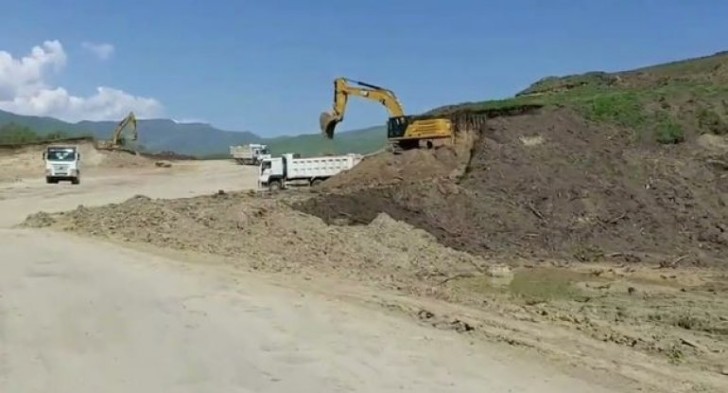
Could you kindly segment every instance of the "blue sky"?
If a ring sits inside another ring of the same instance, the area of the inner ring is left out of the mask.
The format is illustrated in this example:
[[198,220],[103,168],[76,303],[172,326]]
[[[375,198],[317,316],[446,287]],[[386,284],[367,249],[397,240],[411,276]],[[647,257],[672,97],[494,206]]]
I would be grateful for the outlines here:
[[[657,0],[587,1],[583,0],[419,1],[370,0],[358,2],[307,0],[232,1],[154,0],[139,1],[65,0],[62,5],[47,0],[4,1],[0,49],[19,59],[47,40],[59,40],[67,57],[65,67],[42,78],[49,87],[64,87],[66,94],[82,98],[95,95],[97,86],[109,86],[135,96],[155,98],[161,105],[160,115],[176,119],[201,119],[223,129],[248,130],[267,136],[317,131],[319,113],[331,106],[333,79],[341,75],[389,87],[397,93],[407,112],[415,113],[445,104],[510,96],[540,77],[596,70],[614,71],[728,50],[728,2],[701,0]],[[373,103],[354,100],[340,131],[385,123],[387,111]],[[113,117],[128,109],[109,95],[102,99],[73,102],[74,116]],[[113,44],[111,56],[104,61],[82,46],[84,42]],[[50,114],[63,115],[70,104],[58,104]],[[43,106],[35,105],[31,109],[41,114]]]

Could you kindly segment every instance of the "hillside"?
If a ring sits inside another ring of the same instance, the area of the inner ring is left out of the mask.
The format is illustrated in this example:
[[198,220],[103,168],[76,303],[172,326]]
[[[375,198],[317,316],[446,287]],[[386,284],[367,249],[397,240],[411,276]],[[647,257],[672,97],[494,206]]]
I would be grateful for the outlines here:
[[[209,156],[214,155],[227,156],[228,146],[249,143],[264,143],[269,144],[274,154],[294,151],[306,155],[353,152],[366,153],[378,150],[386,140],[384,127],[376,127],[339,133],[334,141],[327,140],[319,134],[309,134],[271,138],[264,138],[251,132],[241,132],[222,130],[203,123],[179,123],[166,119],[138,120],[140,140],[139,144],[149,151],[172,151],[182,154],[201,156]],[[13,124],[26,127],[41,135],[46,135],[60,132],[70,135],[90,135],[100,139],[108,139],[118,123],[110,121],[67,123],[60,120],[48,117],[24,116],[2,111],[0,111],[0,126]]]
[[519,258],[563,258],[586,261],[620,258],[628,262],[639,261],[724,264],[728,253],[728,182],[728,54],[722,54],[616,73],[594,73],[541,79],[512,99],[454,105],[433,110],[428,115],[449,116],[455,119],[478,120],[479,126],[460,130],[462,145],[432,154],[416,150],[395,158],[383,153],[324,183],[322,188],[337,192],[312,199],[299,208],[332,223],[367,224],[382,212],[434,234],[442,243],[459,250],[490,257]]
[[546,77],[536,82],[510,99],[463,103],[434,109],[424,115],[438,115],[468,112],[496,115],[526,107],[567,108],[573,109],[588,120],[632,129],[633,142],[679,143],[705,133],[722,135],[728,133],[728,52],[721,52],[710,56],[685,60],[614,73],[596,72],[560,77]]
[[344,154],[348,152],[365,154],[373,152],[384,146],[387,140],[386,135],[386,128],[383,126],[376,126],[363,129],[338,132],[334,138],[330,140],[324,137],[320,134],[308,134],[293,136],[281,137],[263,140],[271,146],[272,154],[278,154],[286,152],[298,152],[304,156],[308,156],[322,154]]

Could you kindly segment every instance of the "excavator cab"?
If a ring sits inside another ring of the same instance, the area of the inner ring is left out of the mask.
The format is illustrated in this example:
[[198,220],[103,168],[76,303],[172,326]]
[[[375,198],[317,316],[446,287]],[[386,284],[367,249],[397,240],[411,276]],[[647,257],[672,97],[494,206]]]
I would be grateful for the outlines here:
[[389,139],[403,138],[405,135],[410,122],[409,116],[390,117],[387,122],[387,135]]

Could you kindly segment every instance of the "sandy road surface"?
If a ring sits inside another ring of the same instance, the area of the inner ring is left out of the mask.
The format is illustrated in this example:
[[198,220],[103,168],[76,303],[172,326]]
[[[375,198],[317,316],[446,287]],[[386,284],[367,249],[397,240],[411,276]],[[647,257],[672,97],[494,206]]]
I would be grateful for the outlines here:
[[55,212],[72,209],[81,204],[88,206],[119,202],[138,194],[145,195],[152,198],[171,198],[186,197],[204,194],[211,194],[221,189],[228,191],[254,188],[257,184],[256,175],[258,167],[235,165],[227,161],[201,161],[199,162],[176,162],[172,168],[161,168],[138,170],[97,171],[85,174],[80,185],[74,186],[67,182],[54,185],[46,184],[43,177],[24,179],[20,182],[0,183],[0,227],[7,227],[21,222],[28,214],[39,211]]
[[[611,391],[561,373],[533,358],[481,343],[471,343],[456,333],[421,327],[413,322],[341,302],[271,286],[251,276],[226,275],[214,269],[188,265],[121,247],[59,233],[29,230],[0,229],[0,391],[5,392],[319,392],[567,392],[604,392]],[[5,227],[21,220],[27,213],[120,201],[137,193],[155,197],[184,196],[223,189],[244,188],[255,180],[238,175],[247,169],[222,163],[204,163],[202,167],[176,176],[153,174],[84,179],[81,187],[49,186],[28,181],[1,189],[0,220]]]

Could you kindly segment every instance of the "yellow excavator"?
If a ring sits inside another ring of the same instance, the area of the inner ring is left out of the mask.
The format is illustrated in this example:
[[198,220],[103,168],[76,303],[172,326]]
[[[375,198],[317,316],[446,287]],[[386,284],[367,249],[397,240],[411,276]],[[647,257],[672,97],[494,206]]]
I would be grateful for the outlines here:
[[451,120],[443,118],[420,118],[406,115],[402,106],[392,90],[370,84],[341,77],[334,80],[335,94],[334,92],[333,112],[323,112],[320,116],[320,125],[322,133],[329,139],[333,138],[336,125],[343,120],[349,96],[355,96],[379,102],[388,110],[389,116],[387,123],[387,133],[388,139],[395,151],[413,148],[430,148],[443,145],[452,144],[454,140],[454,128]]
[[[111,140],[105,141],[97,141],[97,149],[110,150],[124,149],[127,140],[131,141],[135,141],[138,139],[137,120],[133,112],[130,112],[126,117],[119,122],[112,135]],[[133,131],[129,139],[124,138],[122,134],[125,128],[131,125]]]

